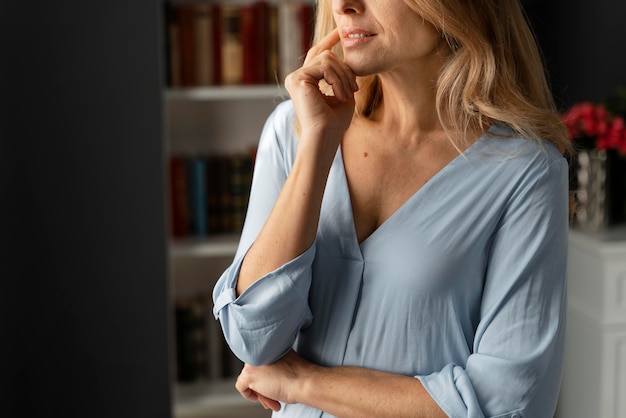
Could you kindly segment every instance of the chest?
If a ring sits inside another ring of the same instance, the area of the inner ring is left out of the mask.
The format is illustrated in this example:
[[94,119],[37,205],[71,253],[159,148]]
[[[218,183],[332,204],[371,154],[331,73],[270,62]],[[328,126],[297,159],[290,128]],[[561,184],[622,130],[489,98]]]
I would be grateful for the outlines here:
[[391,147],[380,144],[371,144],[366,141],[350,140],[342,143],[342,158],[349,190],[353,215],[358,241],[362,242],[396,212],[434,176],[459,154],[454,149],[450,150],[449,144],[428,144],[421,148],[409,147]]

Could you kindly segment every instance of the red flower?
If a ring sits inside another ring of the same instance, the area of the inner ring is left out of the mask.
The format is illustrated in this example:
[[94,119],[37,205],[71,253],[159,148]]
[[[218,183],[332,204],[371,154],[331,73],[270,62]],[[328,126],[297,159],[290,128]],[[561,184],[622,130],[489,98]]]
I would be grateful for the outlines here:
[[562,119],[567,128],[569,139],[574,142],[582,142],[589,139],[593,140],[593,146],[598,149],[614,149],[626,155],[626,128],[624,120],[621,116],[614,116],[609,113],[603,104],[599,104],[595,105],[589,102],[583,102],[574,105],[562,115]]

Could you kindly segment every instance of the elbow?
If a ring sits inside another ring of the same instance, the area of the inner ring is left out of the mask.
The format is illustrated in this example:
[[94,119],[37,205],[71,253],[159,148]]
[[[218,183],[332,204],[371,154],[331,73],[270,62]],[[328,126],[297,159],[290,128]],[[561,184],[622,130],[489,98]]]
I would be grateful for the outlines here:
[[224,336],[229,347],[235,356],[245,363],[254,366],[258,366],[270,364],[275,362],[281,358],[292,348],[294,344],[303,321],[287,317],[276,322],[268,323],[262,325],[258,324],[254,327],[245,327],[222,312],[219,318],[221,322]]

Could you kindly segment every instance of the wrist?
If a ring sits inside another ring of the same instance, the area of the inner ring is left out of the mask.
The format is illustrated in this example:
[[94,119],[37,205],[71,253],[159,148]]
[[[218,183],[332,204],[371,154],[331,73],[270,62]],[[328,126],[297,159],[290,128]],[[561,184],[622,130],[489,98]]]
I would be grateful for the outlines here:
[[323,383],[325,374],[328,370],[328,368],[311,363],[308,363],[299,373],[299,375],[296,393],[296,397],[297,403],[305,404],[311,406],[316,405],[315,399],[319,389]]
[[313,129],[302,132],[298,146],[302,145],[307,148],[314,149],[321,153],[329,153],[334,154],[338,147],[343,136],[341,134],[330,129],[324,129],[320,128],[318,129]]

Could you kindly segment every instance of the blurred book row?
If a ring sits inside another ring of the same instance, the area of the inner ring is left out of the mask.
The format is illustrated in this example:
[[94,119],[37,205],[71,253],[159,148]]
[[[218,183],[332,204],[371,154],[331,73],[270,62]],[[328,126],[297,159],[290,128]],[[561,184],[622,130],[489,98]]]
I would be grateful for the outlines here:
[[237,376],[243,367],[243,363],[232,354],[223,337],[219,323],[212,316],[212,302],[210,294],[195,294],[197,295],[176,299],[175,304],[175,335],[176,344],[175,348],[176,354],[175,374],[177,382],[188,383],[202,381],[214,381]]
[[235,3],[209,3],[205,2],[183,3],[167,2],[165,8],[167,73],[168,85],[172,88],[217,85],[264,84],[282,84],[284,77],[299,66],[311,43],[313,23],[313,4],[294,0],[286,0],[276,4],[263,1],[243,4]]
[[170,236],[174,238],[184,238],[189,237],[202,238],[210,235],[241,232],[248,203],[255,153],[255,149],[249,152],[227,155],[173,155],[169,157],[168,175],[169,197]]

